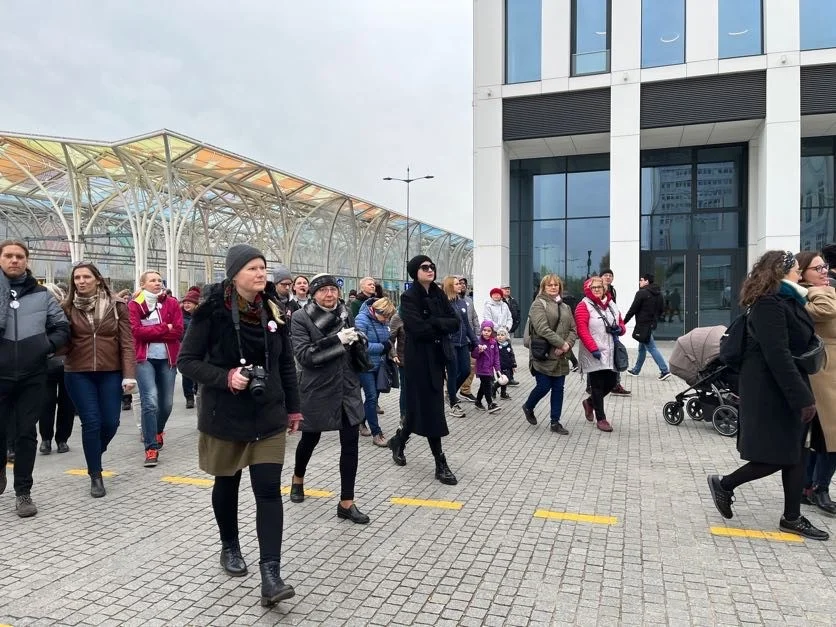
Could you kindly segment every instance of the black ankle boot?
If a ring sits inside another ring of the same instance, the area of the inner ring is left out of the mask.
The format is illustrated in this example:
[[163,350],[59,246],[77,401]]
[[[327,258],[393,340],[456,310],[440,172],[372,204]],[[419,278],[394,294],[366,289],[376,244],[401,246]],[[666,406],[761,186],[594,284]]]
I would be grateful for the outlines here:
[[106,495],[106,491],[104,486],[102,477],[101,473],[96,474],[90,474],[91,484],[90,493],[93,498],[101,498]]
[[261,586],[261,606],[268,607],[280,601],[291,598],[296,595],[293,587],[284,583],[279,574],[280,566],[278,561],[265,562],[260,564],[260,569],[262,581]]
[[445,456],[442,454],[435,458],[436,464],[436,470],[435,477],[442,483],[448,485],[457,485],[457,479],[447,464]]
[[224,569],[229,575],[235,577],[247,575],[247,566],[240,549],[239,541],[237,539],[230,541],[222,541],[222,550],[220,556],[220,563]]
[[831,517],[836,517],[836,504],[832,501],[828,492],[826,489],[817,488],[812,492],[811,499],[814,505],[824,514]]
[[388,446],[392,452],[392,457],[395,464],[399,466],[406,466],[405,451],[406,440],[402,437],[402,430],[398,429],[393,437],[388,441]]

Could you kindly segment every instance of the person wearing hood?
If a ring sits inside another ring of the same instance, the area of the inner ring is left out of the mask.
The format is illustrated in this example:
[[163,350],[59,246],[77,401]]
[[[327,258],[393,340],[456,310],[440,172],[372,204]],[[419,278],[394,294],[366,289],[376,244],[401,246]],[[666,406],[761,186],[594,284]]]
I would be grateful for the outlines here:
[[617,380],[614,357],[615,351],[615,338],[625,333],[624,323],[616,304],[607,293],[604,281],[601,277],[592,277],[585,282],[584,287],[585,296],[574,311],[578,336],[581,340],[578,358],[582,372],[589,374],[590,396],[582,401],[586,419],[591,422],[595,419],[597,428],[604,432],[612,432],[612,427],[606,416],[604,408],[604,399],[613,390]]
[[275,288],[267,279],[266,262],[262,252],[248,244],[236,244],[228,250],[225,262],[226,280],[207,287],[207,295],[196,311],[178,359],[179,370],[199,384],[201,400],[198,410],[198,459],[201,470],[213,476],[212,505],[221,541],[220,564],[228,575],[238,577],[247,575],[248,569],[240,547],[238,517],[239,491],[243,468],[247,468],[255,500],[255,528],[258,541],[262,607],[295,596],[294,588],[283,581],[280,567],[283,532],[283,505],[280,491],[287,432],[296,432],[303,419],[300,409],[300,397],[287,324],[279,306]]
[[140,280],[140,290],[128,305],[137,363],[136,376],[140,394],[142,431],[145,451],[144,467],[157,466],[159,451],[164,446],[164,431],[173,406],[173,395],[177,370],[176,365],[184,330],[183,315],[177,300],[165,293],[161,275],[156,271],[150,270],[142,273]]
[[490,292],[490,298],[485,303],[482,320],[492,320],[494,328],[503,327],[510,329],[513,325],[513,317],[510,309],[508,305],[503,299],[504,293],[501,288],[493,288]]
[[640,289],[636,292],[633,302],[624,319],[625,325],[635,316],[636,322],[632,336],[639,344],[637,359],[635,365],[626,372],[633,376],[638,376],[645,360],[648,351],[661,371],[657,379],[662,382],[671,376],[667,363],[655,344],[653,333],[658,321],[664,315],[664,300],[660,289],[654,282],[654,274],[646,273],[641,275],[639,282]]

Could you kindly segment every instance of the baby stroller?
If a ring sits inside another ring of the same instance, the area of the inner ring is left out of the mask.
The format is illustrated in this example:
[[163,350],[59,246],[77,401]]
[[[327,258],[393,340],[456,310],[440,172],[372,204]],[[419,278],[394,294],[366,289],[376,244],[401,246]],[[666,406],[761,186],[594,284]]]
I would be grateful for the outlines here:
[[675,400],[666,403],[663,408],[663,417],[668,424],[678,425],[684,420],[684,410],[694,420],[710,420],[718,433],[727,437],[735,436],[738,431],[738,374],[719,360],[720,340],[727,329],[723,326],[697,328],[677,340],[669,361],[670,371],[676,376],[684,380],[690,387],[676,395]]

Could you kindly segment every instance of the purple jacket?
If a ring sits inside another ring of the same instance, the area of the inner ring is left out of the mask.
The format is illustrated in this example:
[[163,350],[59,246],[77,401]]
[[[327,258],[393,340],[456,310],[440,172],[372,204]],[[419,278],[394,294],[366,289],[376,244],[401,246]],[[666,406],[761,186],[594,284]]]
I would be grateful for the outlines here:
[[[472,357],[476,360],[475,365],[475,372],[477,376],[485,376],[483,375],[493,376],[494,370],[500,370],[500,365],[499,346],[496,340],[492,338],[487,340],[480,336],[479,342],[472,351]],[[482,352],[478,351],[481,345],[487,346],[486,350]]]

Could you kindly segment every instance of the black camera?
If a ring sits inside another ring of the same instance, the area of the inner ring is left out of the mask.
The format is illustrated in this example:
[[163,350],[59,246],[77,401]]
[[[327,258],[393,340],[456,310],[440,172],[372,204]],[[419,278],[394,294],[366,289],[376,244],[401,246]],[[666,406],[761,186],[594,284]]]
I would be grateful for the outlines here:
[[264,395],[266,389],[268,374],[264,368],[258,365],[247,368],[242,368],[240,372],[242,376],[246,377],[249,381],[248,388],[253,397],[258,398]]

